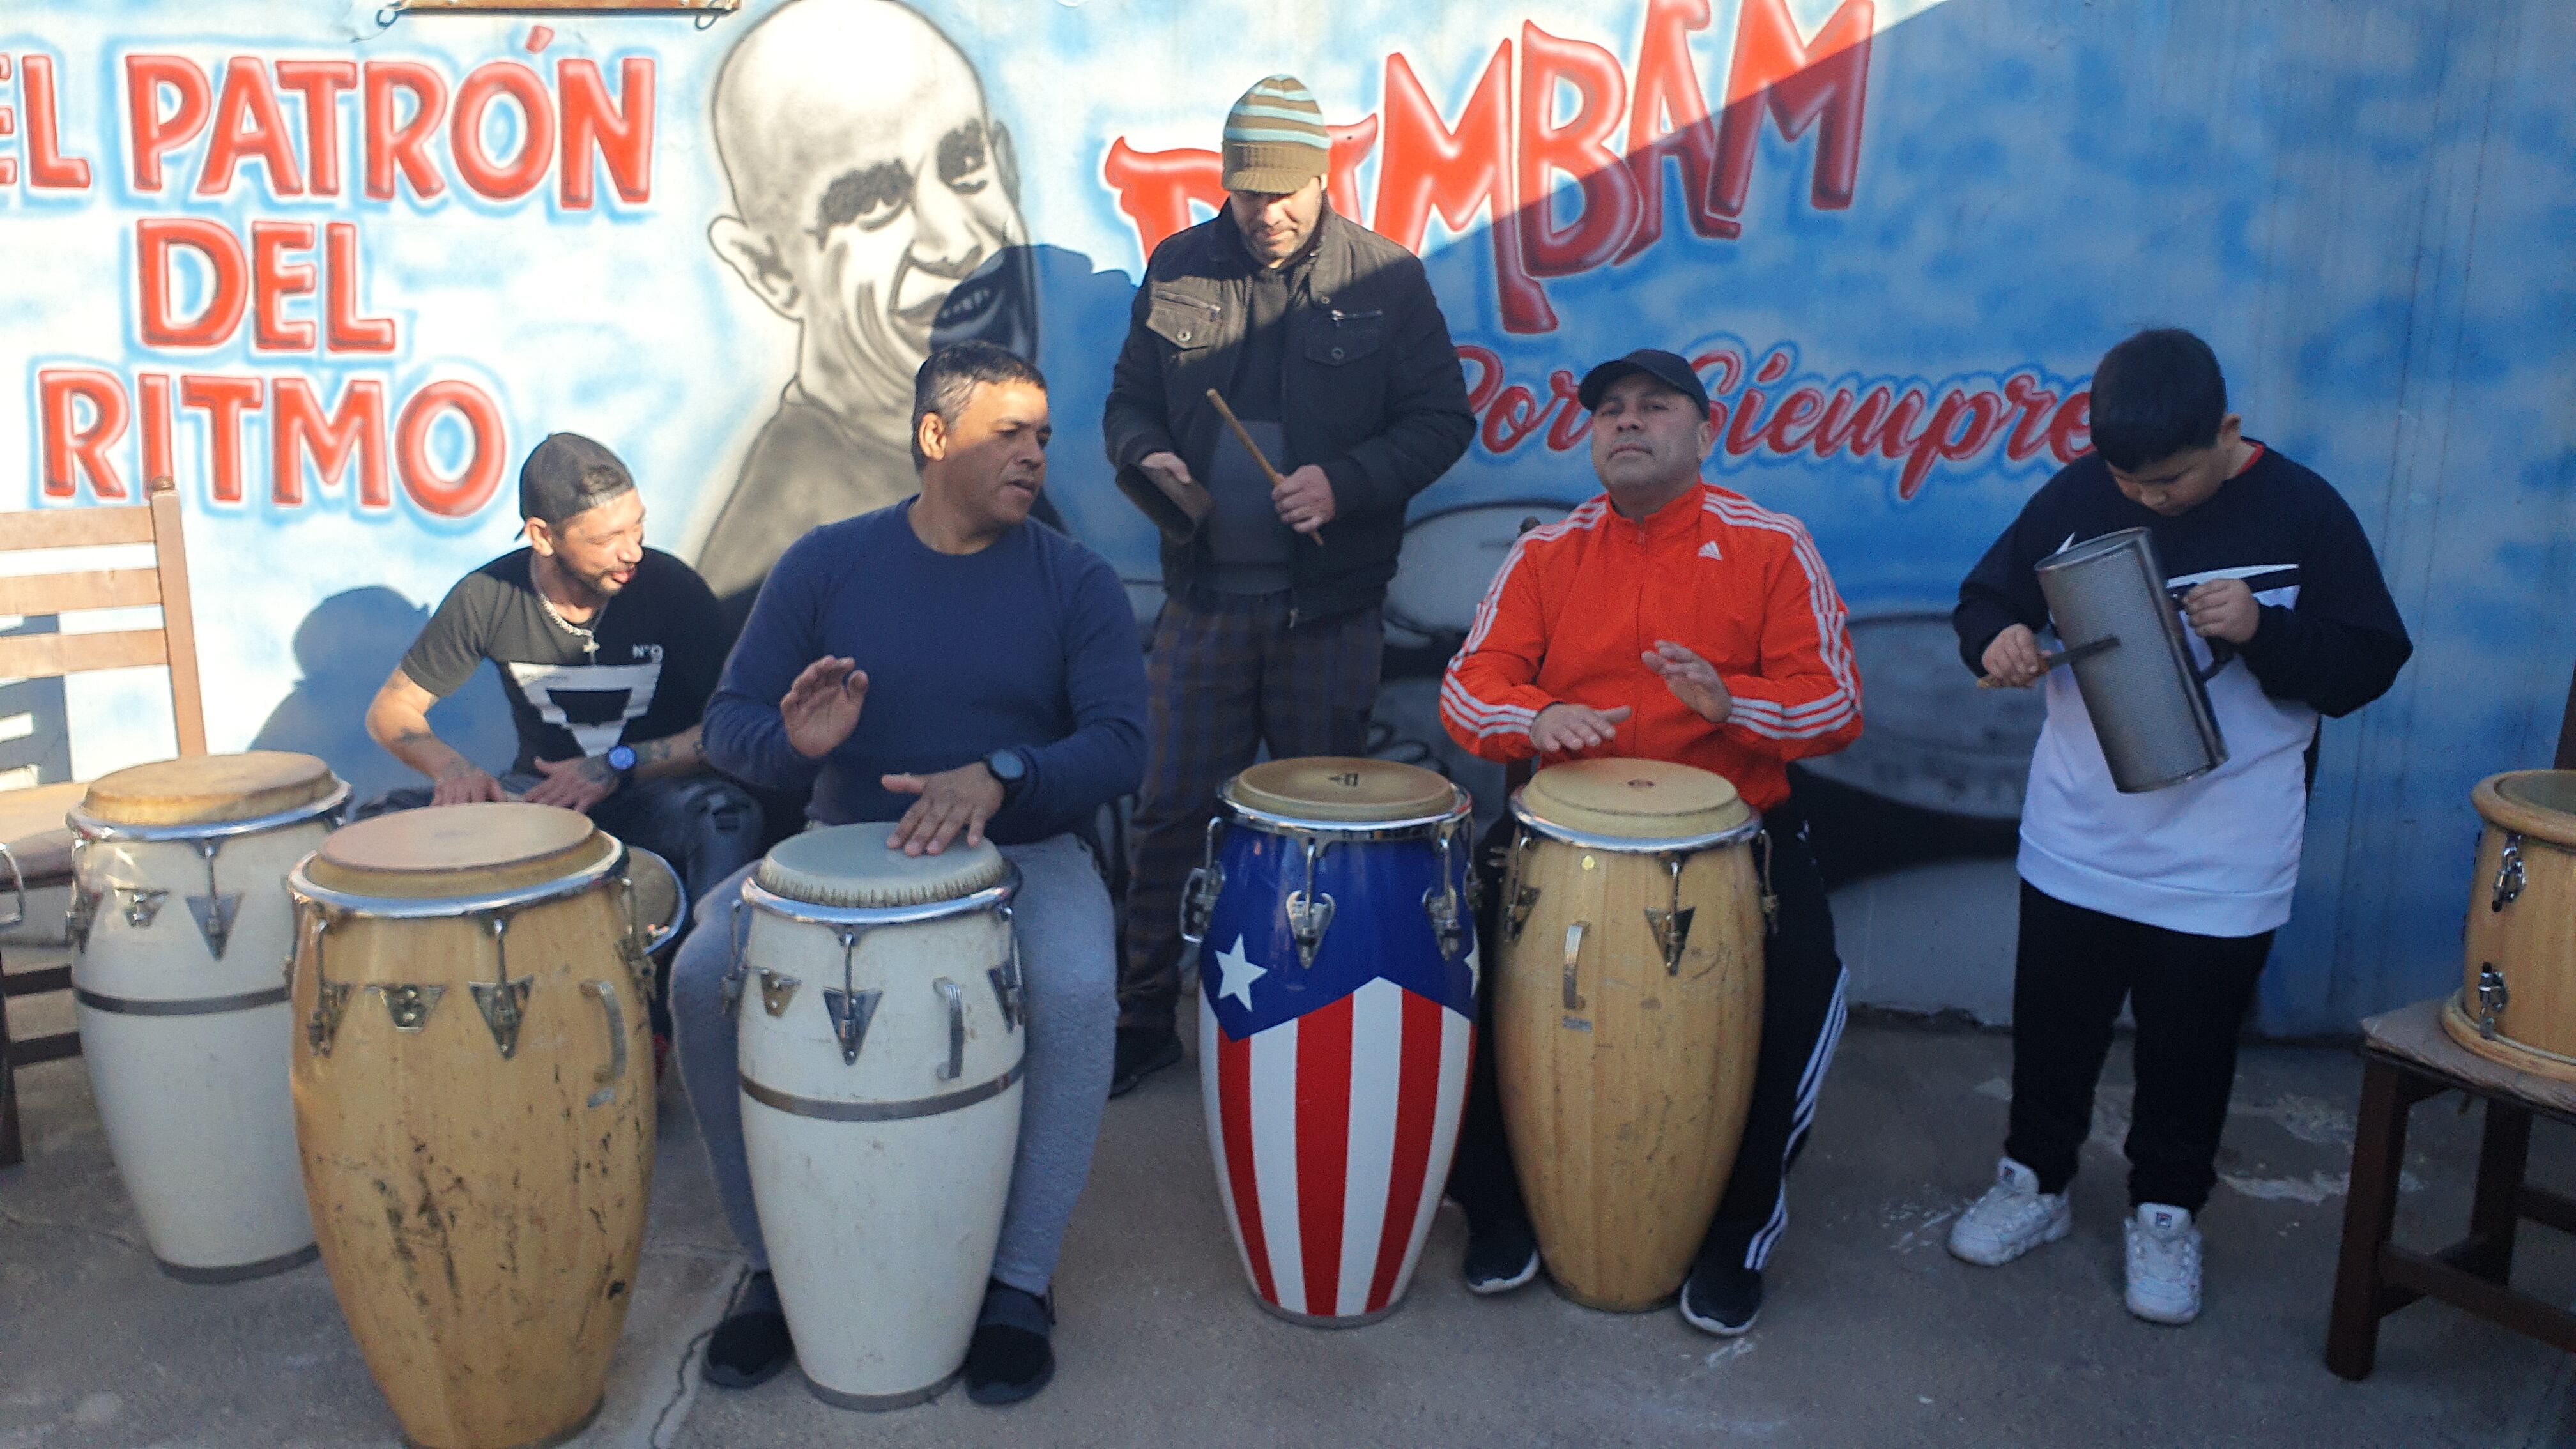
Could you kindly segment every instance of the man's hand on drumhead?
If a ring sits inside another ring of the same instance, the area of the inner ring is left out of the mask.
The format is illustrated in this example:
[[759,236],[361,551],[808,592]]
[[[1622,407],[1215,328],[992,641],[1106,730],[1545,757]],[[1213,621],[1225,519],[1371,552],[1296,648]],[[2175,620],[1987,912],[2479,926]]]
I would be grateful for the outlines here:
[[501,802],[510,798],[495,777],[468,762],[460,760],[434,782],[432,804],[438,806],[482,802]]
[[888,836],[888,847],[910,855],[939,854],[963,832],[968,846],[983,844],[983,826],[1004,802],[1004,786],[980,760],[963,767],[930,775],[890,774],[881,777],[883,789],[919,797]]
[[2041,655],[2034,632],[2025,625],[2015,624],[2004,629],[1988,646],[1981,659],[1984,674],[2005,686],[2017,688],[2026,687],[2038,680],[2044,672]]
[[826,657],[812,662],[795,680],[781,702],[781,713],[791,747],[806,758],[820,759],[847,739],[860,718],[869,679],[850,658]]
[[1604,711],[1569,702],[1561,702],[1541,709],[1531,722],[1529,733],[1534,747],[1541,755],[1569,753],[1606,747],[1615,742],[1617,725],[1631,716],[1632,708],[1624,706]]
[[1671,692],[1687,706],[1713,724],[1723,724],[1732,714],[1734,701],[1714,666],[1686,647],[1668,640],[1657,640],[1654,649],[1643,653],[1642,663],[1661,676]]
[[2260,624],[2260,604],[2244,580],[2237,578],[2220,578],[2201,583],[2184,595],[2183,604],[2189,623],[2198,635],[2242,646],[2250,642]]
[[562,761],[535,760],[535,766],[546,777],[520,797],[524,802],[559,806],[585,813],[614,793],[618,786],[618,777],[604,759],[576,757]]

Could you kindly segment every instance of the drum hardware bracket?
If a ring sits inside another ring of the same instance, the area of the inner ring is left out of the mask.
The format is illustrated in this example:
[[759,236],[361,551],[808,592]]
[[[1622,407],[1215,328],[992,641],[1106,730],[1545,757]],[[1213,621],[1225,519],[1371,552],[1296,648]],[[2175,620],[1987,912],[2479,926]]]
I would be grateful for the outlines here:
[[1505,911],[1504,930],[1507,943],[1516,944],[1540,897],[1539,888],[1521,883],[1519,862],[1536,844],[1535,835],[1523,829],[1508,853],[1505,865],[1504,895],[1509,908]]
[[854,949],[865,932],[844,926],[836,934],[844,950],[844,983],[842,988],[825,988],[823,993],[828,1017],[832,1022],[846,1066],[855,1064],[882,994],[879,990],[861,991],[854,986]]
[[513,981],[507,975],[506,936],[510,917],[496,910],[486,917],[496,954],[496,981],[489,983],[473,982],[468,985],[503,1060],[513,1060],[533,977]]
[[2481,1037],[2490,1041],[2497,1039],[2499,1019],[2509,1004],[2510,994],[2505,977],[2492,963],[2482,963],[2477,990],[2478,1015],[2477,1024]]
[[66,936],[77,950],[86,951],[101,897],[76,878],[69,907],[66,912]]
[[595,1089],[587,1099],[587,1106],[594,1109],[614,1102],[615,1085],[625,1074],[628,1052],[626,1030],[621,1006],[617,999],[613,983],[605,980],[587,980],[581,983],[582,992],[595,996],[602,1006],[611,1049],[610,1063],[594,1072]]
[[1686,857],[1680,854],[1668,854],[1663,859],[1670,879],[1671,903],[1667,909],[1646,908],[1643,913],[1658,944],[1669,976],[1677,976],[1695,914],[1695,908],[1680,905],[1680,881]]
[[622,864],[618,880],[621,891],[625,926],[619,945],[619,950],[640,995],[649,1001],[654,993],[655,973],[643,941],[644,932],[637,918],[637,894],[632,877],[625,872],[633,860],[630,855]]
[[1007,904],[999,908],[999,914],[1006,930],[1011,932],[1008,956],[1003,964],[990,969],[988,973],[1007,1031],[1020,1027],[1026,1011],[1024,975],[1021,968],[1019,943],[1016,934],[1013,908]]
[[2517,899],[2525,884],[2525,873],[2520,850],[2522,835],[2518,832],[2507,832],[2504,837],[2497,874],[2492,890],[2490,905],[2491,913],[2498,912]]
[[1181,910],[1180,933],[1185,942],[1195,946],[1203,941],[1217,901],[1222,892],[1225,876],[1215,857],[1224,825],[1223,818],[1210,819],[1206,832],[1202,864],[1191,871],[1185,882]]
[[1305,887],[1287,894],[1284,906],[1302,968],[1311,969],[1317,952],[1335,913],[1336,903],[1331,894],[1315,890],[1316,868],[1324,845],[1310,835],[1301,841],[1305,866]]
[[431,1014],[447,987],[435,984],[371,984],[365,987],[365,991],[382,996],[393,1028],[398,1032],[413,1034],[423,1031]]
[[738,896],[731,904],[730,928],[733,964],[721,980],[721,994],[724,1012],[729,1016],[737,1014],[747,981],[748,969],[744,959],[746,940],[746,905]]
[[1779,900],[1773,888],[1774,849],[1769,835],[1757,832],[1756,839],[1759,846],[1760,900],[1767,935],[1777,924]]
[[19,926],[25,921],[26,893],[24,874],[6,842],[0,842],[0,862],[6,862],[12,878],[12,887],[15,899],[13,908],[6,920],[0,920],[0,928]]
[[764,1008],[772,1018],[784,1015],[801,982],[796,978],[763,968],[758,971],[760,989]]
[[934,988],[944,1000],[948,1015],[948,1053],[946,1062],[936,1072],[940,1081],[955,1081],[963,1075],[966,1037],[962,988],[954,981],[944,977],[933,981]]
[[1567,1014],[1586,1010],[1586,1003],[1578,989],[1579,953],[1588,922],[1576,921],[1568,927],[1565,938],[1562,972],[1562,1005]]
[[[1462,911],[1461,894],[1452,871],[1452,858],[1460,831],[1455,824],[1443,824],[1438,835],[1437,856],[1440,880],[1438,885],[1426,890],[1422,905],[1432,925],[1443,959],[1455,962],[1467,952],[1469,931]],[[1470,888],[1473,883],[1472,869],[1469,873]]]
[[168,895],[167,890],[144,887],[112,886],[112,890],[120,902],[127,925],[139,929],[147,928],[152,924]]
[[306,1026],[307,1041],[315,1057],[328,1058],[354,988],[353,984],[331,982],[326,974],[325,939],[335,920],[318,905],[313,912],[312,956],[316,981],[316,1001]]
[[207,879],[206,895],[185,897],[190,911],[213,957],[221,961],[243,897],[239,892],[227,894],[220,892],[215,873],[215,860],[223,844],[223,837],[210,837],[194,843],[204,862]]

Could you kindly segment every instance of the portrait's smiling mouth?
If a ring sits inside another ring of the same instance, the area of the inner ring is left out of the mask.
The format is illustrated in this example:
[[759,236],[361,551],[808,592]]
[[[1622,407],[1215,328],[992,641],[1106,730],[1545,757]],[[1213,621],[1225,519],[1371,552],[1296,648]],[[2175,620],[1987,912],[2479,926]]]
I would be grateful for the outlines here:
[[[981,276],[958,284],[933,308],[930,323],[943,333],[978,330],[1002,306],[1003,290],[991,276]],[[907,321],[912,320],[912,309],[905,313]]]

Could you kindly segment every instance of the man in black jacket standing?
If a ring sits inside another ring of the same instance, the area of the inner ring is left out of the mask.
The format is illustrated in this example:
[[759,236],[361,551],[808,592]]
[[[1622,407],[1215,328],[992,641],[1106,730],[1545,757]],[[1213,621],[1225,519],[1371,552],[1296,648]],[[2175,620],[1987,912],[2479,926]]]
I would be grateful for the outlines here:
[[[1158,521],[1166,598],[1150,650],[1152,752],[1133,823],[1114,1097],[1182,1055],[1174,1024],[1179,985],[1178,897],[1187,870],[1197,863],[1218,787],[1268,747],[1272,757],[1362,753],[1379,681],[1384,591],[1396,568],[1407,503],[1462,455],[1474,431],[1462,368],[1419,259],[1332,210],[1323,195],[1330,148],[1318,105],[1296,79],[1276,75],[1254,85],[1228,114],[1223,141],[1224,209],[1157,246],[1136,296],[1103,422],[1121,489]],[[1207,398],[1221,394],[1279,477],[1276,486]]]

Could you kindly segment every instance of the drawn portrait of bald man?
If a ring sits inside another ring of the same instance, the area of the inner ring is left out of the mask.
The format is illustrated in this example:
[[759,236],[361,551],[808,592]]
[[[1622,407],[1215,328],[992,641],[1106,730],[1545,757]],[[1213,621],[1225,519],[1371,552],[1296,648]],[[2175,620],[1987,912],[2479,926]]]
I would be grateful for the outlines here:
[[974,337],[1035,357],[1036,302],[1010,134],[989,115],[978,72],[953,42],[918,12],[889,0],[790,0],[761,19],[730,50],[713,91],[713,132],[734,205],[709,228],[713,247],[765,304],[800,327],[795,376],[746,456],[734,485],[704,508],[697,566],[737,629],[761,581],[785,547],[813,527],[895,503],[917,491],[909,438],[913,377],[933,347]]

